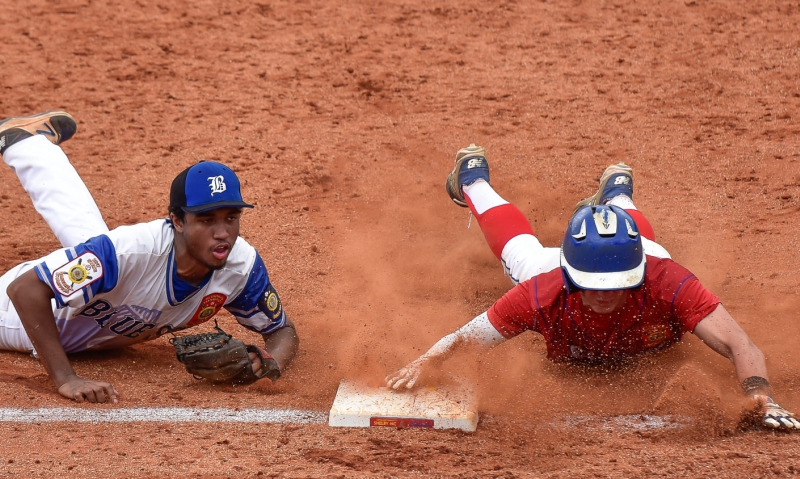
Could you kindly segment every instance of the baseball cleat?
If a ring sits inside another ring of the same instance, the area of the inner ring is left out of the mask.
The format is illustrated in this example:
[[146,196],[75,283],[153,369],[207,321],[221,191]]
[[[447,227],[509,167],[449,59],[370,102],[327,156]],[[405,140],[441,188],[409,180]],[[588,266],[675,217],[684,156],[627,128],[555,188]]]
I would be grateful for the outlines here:
[[464,207],[468,206],[462,192],[462,187],[469,185],[481,179],[489,183],[489,168],[485,156],[485,149],[472,143],[467,147],[460,150],[456,153],[453,171],[448,175],[445,186],[448,194],[453,201],[460,206]]
[[43,113],[25,117],[11,117],[0,121],[0,155],[2,155],[8,147],[24,139],[37,135],[44,135],[48,140],[57,145],[70,139],[75,133],[77,129],[77,125],[73,117],[68,112],[57,110],[51,110]]
[[633,195],[633,169],[621,162],[606,168],[602,174],[599,181],[600,185],[598,191],[593,195],[578,202],[575,207],[573,213],[583,206],[593,206],[605,204],[605,202],[619,195],[625,195],[632,199]]

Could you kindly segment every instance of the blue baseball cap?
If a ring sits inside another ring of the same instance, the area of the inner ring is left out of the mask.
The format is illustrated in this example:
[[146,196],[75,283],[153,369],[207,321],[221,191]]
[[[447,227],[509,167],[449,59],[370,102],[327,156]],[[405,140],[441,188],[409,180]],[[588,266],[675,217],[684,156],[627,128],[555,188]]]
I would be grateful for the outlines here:
[[185,212],[196,214],[220,208],[253,208],[253,205],[244,202],[241,195],[239,179],[231,169],[220,163],[209,161],[202,161],[181,172],[172,182],[170,194],[170,208],[175,209],[179,208]]

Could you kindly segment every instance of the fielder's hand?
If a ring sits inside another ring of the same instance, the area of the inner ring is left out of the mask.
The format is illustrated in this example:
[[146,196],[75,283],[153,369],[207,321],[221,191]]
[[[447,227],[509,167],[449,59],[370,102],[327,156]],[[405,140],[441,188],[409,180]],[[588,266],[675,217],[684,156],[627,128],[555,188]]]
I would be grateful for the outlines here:
[[115,388],[109,383],[97,381],[86,380],[78,377],[74,377],[60,386],[58,390],[61,395],[80,403],[86,401],[92,403],[103,403],[108,402],[117,403],[119,394]]
[[410,389],[413,387],[423,372],[423,366],[428,361],[422,360],[421,358],[414,361],[405,367],[385,378],[388,387],[394,389],[399,389],[405,385],[405,388]]
[[772,398],[768,396],[759,395],[754,397],[761,403],[763,412],[763,424],[772,428],[786,430],[800,430],[800,421],[794,418],[794,414],[786,410],[777,404],[773,402]]

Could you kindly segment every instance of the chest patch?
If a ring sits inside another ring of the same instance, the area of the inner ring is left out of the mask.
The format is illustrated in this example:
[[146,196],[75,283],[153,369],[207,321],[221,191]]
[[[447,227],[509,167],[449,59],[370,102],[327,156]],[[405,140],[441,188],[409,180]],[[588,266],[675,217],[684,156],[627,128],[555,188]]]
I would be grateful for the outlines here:
[[225,303],[227,296],[220,293],[213,293],[204,297],[190,321],[186,325],[186,327],[194,326],[205,322],[213,318]]
[[56,289],[63,297],[68,298],[84,288],[99,280],[103,277],[103,265],[95,254],[87,252],[78,257],[55,270],[52,275],[52,283]]
[[672,333],[668,325],[651,325],[642,329],[644,345],[649,348],[664,342],[672,337]]

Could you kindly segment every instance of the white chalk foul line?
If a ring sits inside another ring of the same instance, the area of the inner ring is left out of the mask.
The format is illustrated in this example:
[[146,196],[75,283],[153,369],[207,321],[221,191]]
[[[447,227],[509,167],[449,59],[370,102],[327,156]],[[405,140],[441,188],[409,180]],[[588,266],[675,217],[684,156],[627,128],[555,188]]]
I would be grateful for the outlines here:
[[[71,408],[0,408],[0,422],[25,423],[58,422],[103,423],[153,422],[170,423],[199,422],[278,423],[311,424],[323,424],[328,422],[328,413],[319,411],[284,409],[242,409],[238,410],[223,408],[138,408],[86,409],[73,407]],[[628,415],[597,417],[567,415],[561,424],[571,428],[579,428],[617,430],[641,430],[680,429],[692,421],[688,418],[680,416]],[[492,421],[491,416],[486,416],[483,420]]]
[[46,422],[86,422],[90,423],[113,422],[229,422],[252,423],[327,423],[327,413],[305,410],[279,409],[242,409],[238,410],[221,408],[211,409],[185,408],[129,408],[107,409],[57,408],[24,409],[18,408],[0,408],[0,422],[25,422],[29,423]]

